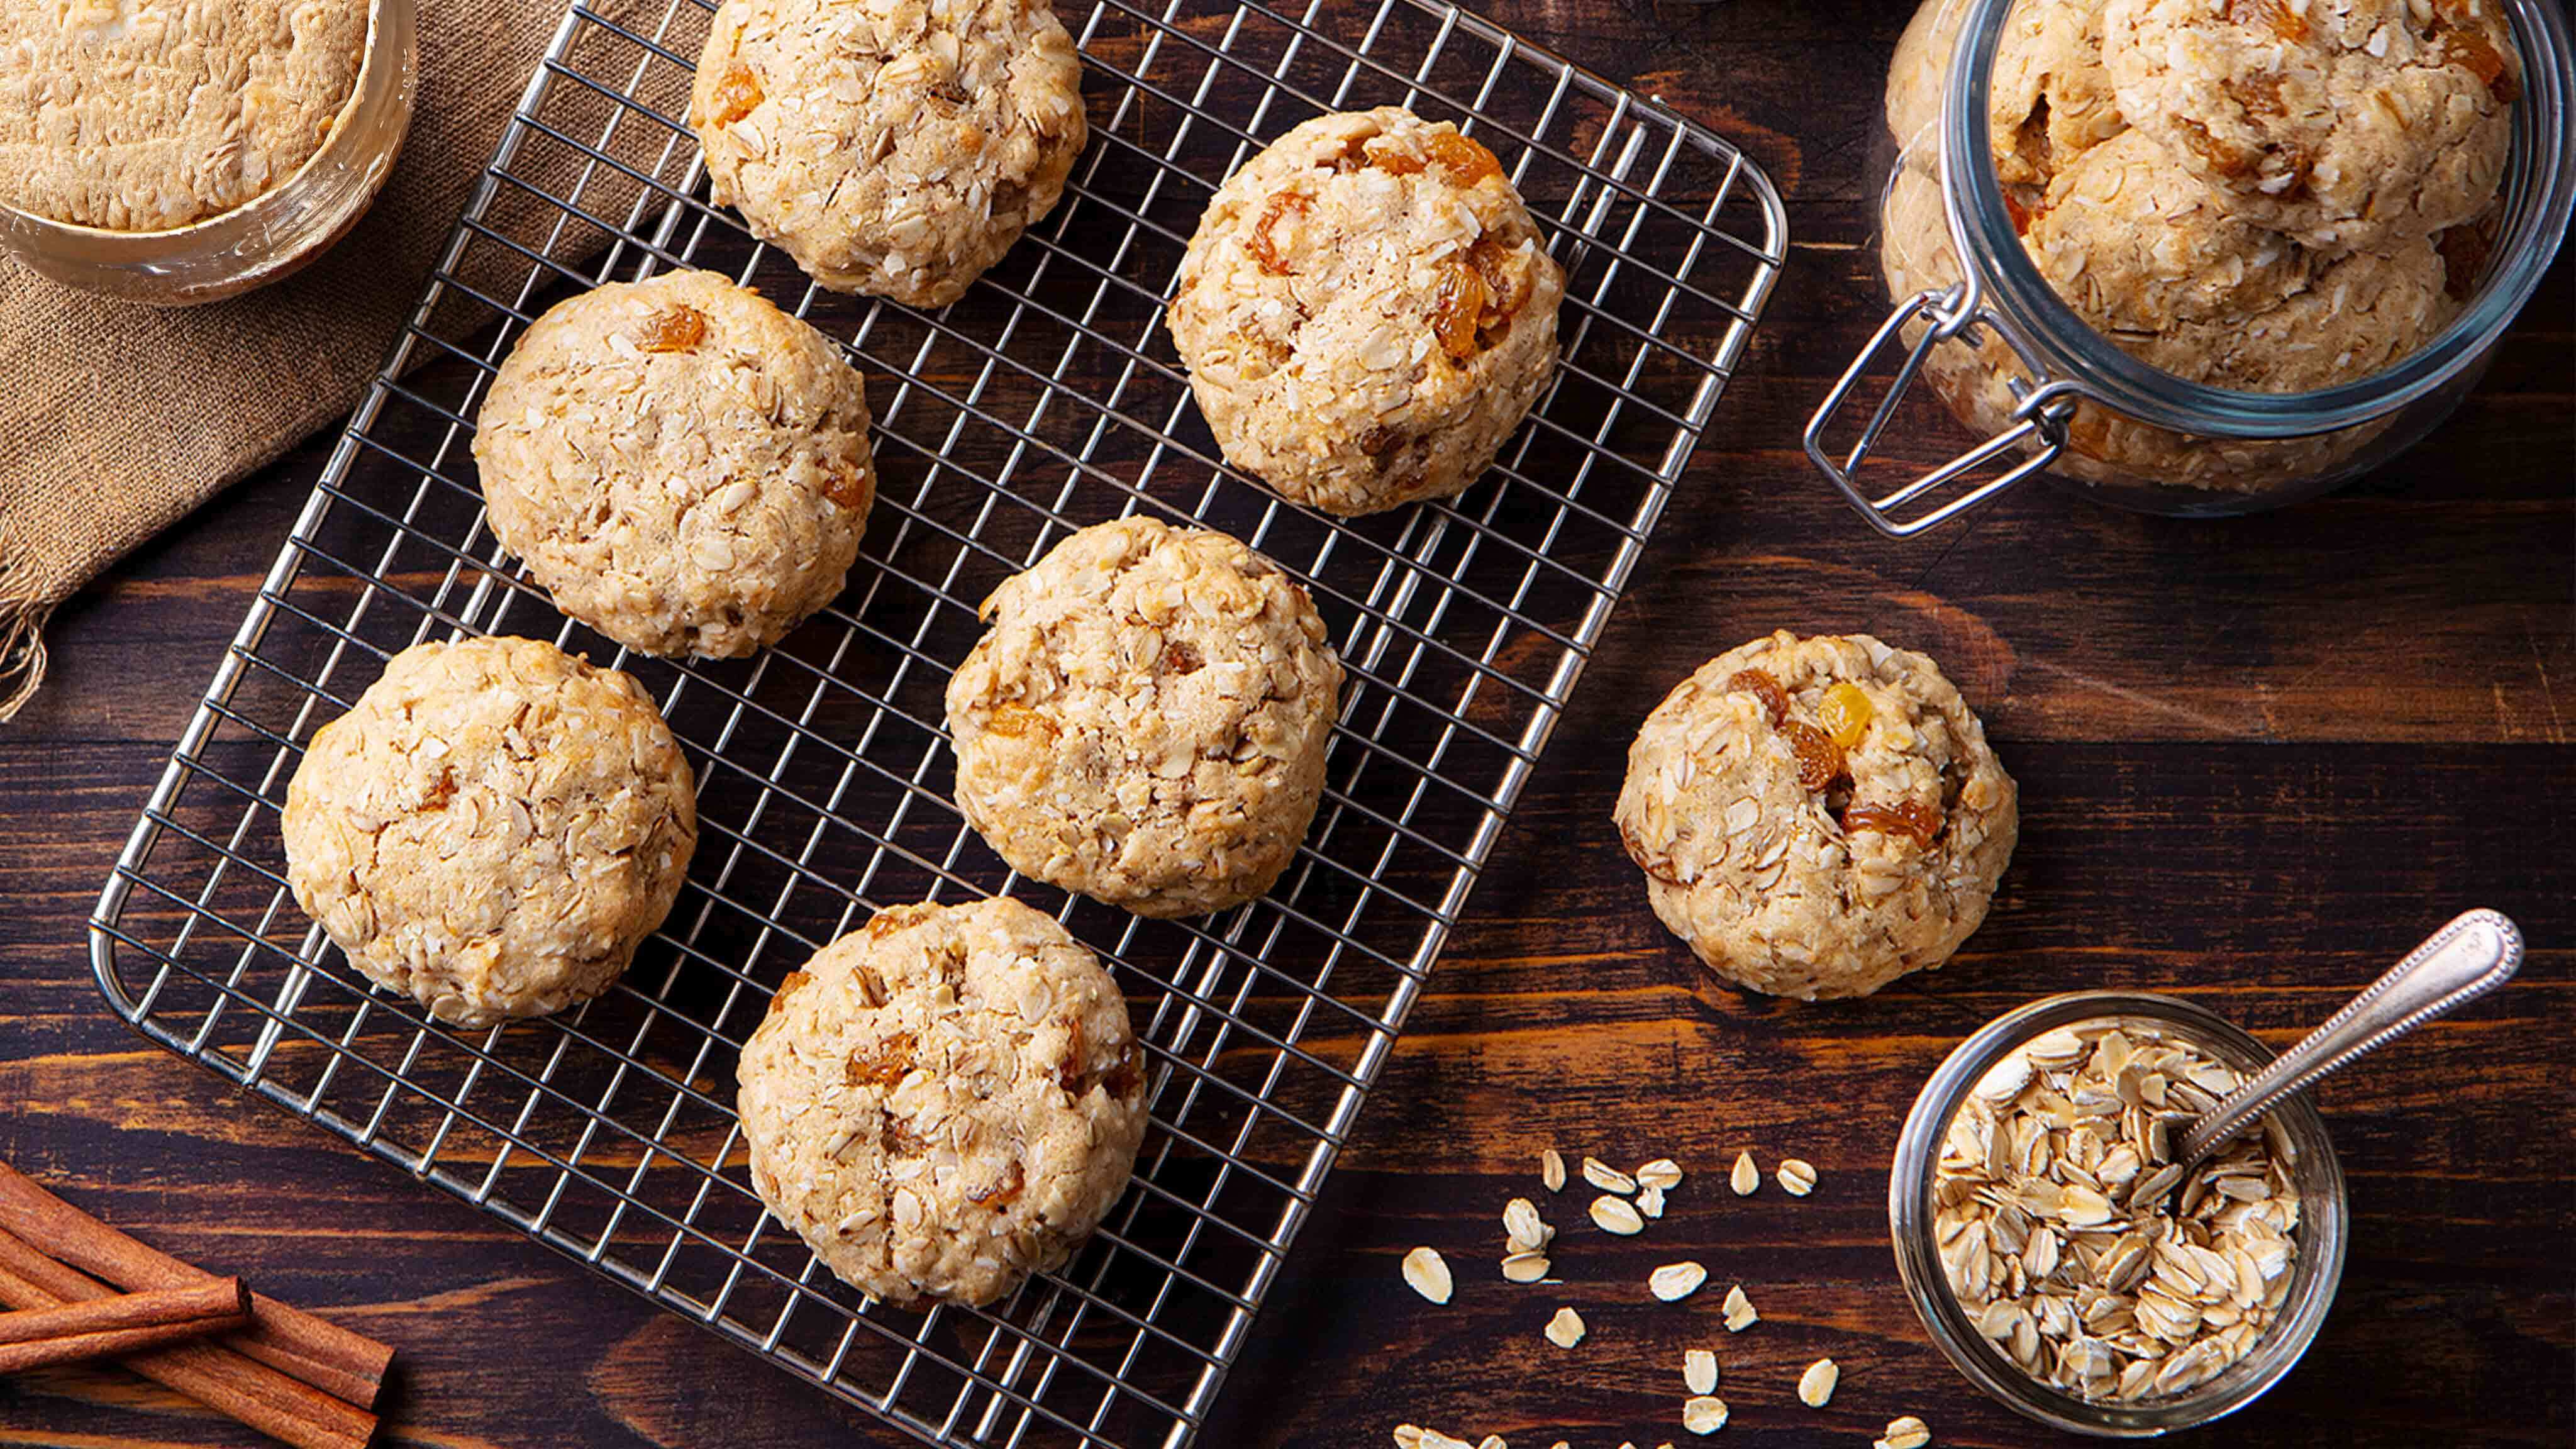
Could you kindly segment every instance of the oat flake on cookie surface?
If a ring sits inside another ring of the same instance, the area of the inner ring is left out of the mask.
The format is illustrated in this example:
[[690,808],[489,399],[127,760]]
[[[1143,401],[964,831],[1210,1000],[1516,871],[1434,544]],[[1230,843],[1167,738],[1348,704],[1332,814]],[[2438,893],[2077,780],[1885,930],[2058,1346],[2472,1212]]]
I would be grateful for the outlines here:
[[1646,873],[1652,908],[1714,974],[1748,988],[1806,999],[1866,995],[1905,973],[1939,966],[1980,923],[2017,838],[2016,788],[1986,743],[1982,726],[1931,659],[1863,635],[1801,639],[1785,630],[1723,654],[1697,670],[1649,714],[1632,746],[1615,817],[1629,853]]
[[696,74],[688,118],[704,149],[714,199],[738,208],[756,233],[786,250],[821,285],[928,308],[953,301],[1055,203],[1087,137],[1077,50],[1047,0],[726,0],[716,14]]
[[2123,115],[2161,141],[2246,217],[2330,249],[2375,248],[2412,241],[2469,221],[2489,204],[2503,175],[2520,72],[2512,37],[2498,0],[2110,0],[2104,10],[2104,56]]
[[250,202],[284,182],[320,150],[355,92],[368,36],[368,0],[8,0],[0,15],[0,203],[53,220],[120,232],[157,231],[188,225]]
[[437,1019],[465,1027],[551,1012],[599,994],[628,966],[640,941],[664,920],[682,884],[698,833],[692,775],[670,731],[640,685],[620,671],[596,668],[540,640],[499,637],[417,645],[398,653],[347,714],[318,730],[289,785],[281,832],[295,898],[372,982],[420,1000]]
[[1233,174],[1214,195],[1182,260],[1168,323],[1198,403],[1227,460],[1289,499],[1338,514],[1363,514],[1465,490],[1487,469],[1553,373],[1564,276],[1492,153],[1445,122],[1427,122],[1398,107],[1321,116],[1295,127]]
[[595,289],[552,307],[522,336],[496,375],[477,419],[474,450],[495,536],[553,596],[559,608],[620,643],[657,655],[743,656],[771,644],[838,595],[856,556],[875,488],[862,379],[832,342],[747,289],[707,271],[681,271]]
[[1015,870],[1146,916],[1173,917],[1221,910],[1266,893],[1291,861],[1319,803],[1343,671],[1304,587],[1232,536],[1134,517],[1082,528],[995,590],[982,609],[992,626],[950,680],[945,711],[958,757],[957,806]]
[[741,1053],[738,1104],[755,1190],[841,1280],[875,1297],[908,1306],[935,1299],[981,1307],[1069,1259],[1126,1187],[1145,1127],[1145,1075],[1124,999],[1094,956],[1051,918],[1008,898],[951,906],[928,904],[892,907],[823,949],[787,979]]

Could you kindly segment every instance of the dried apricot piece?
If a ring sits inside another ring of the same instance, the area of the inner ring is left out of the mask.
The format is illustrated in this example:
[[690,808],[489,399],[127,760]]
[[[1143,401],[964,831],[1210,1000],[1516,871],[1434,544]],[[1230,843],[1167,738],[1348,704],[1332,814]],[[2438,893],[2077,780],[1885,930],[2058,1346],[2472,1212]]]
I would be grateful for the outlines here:
[[1517,253],[1517,247],[1504,245],[1490,232],[1481,235],[1470,251],[1469,258],[1486,290],[1486,327],[1497,326],[1515,316],[1528,301],[1534,289],[1530,269],[1509,267],[1506,261]]
[[1813,792],[1825,790],[1844,774],[1846,762],[1843,751],[1824,731],[1802,721],[1787,721],[1778,727],[1788,741],[1799,766],[1799,781],[1801,788]]
[[2278,39],[2295,43],[2306,39],[2310,30],[2303,6],[2295,10],[2284,0],[2228,0],[2227,17],[2231,23],[2251,29],[2261,29]]
[[1276,193],[1271,197],[1250,236],[1248,246],[1263,269],[1275,275],[1289,275],[1294,271],[1278,249],[1272,230],[1291,213],[1302,219],[1312,205],[1312,197],[1304,192],[1291,190]]
[[1486,290],[1477,270],[1462,263],[1449,266],[1436,295],[1431,321],[1435,335],[1450,358],[1463,361],[1476,353],[1478,324],[1484,310]]
[[1908,836],[1927,847],[1940,835],[1943,821],[1937,808],[1922,802],[1908,799],[1891,804],[1853,803],[1843,811],[1842,822],[1846,834],[1870,832]]
[[2487,86],[2492,97],[2500,104],[2510,105],[2519,98],[2519,86],[2505,57],[2480,30],[2454,23],[2449,11],[2463,8],[2457,0],[2447,0],[2436,10],[2435,33],[2443,45],[2446,61],[2460,65]]
[[870,491],[858,469],[848,469],[834,472],[825,485],[825,495],[845,509],[855,511],[871,502]]
[[1825,692],[1817,711],[1818,723],[1835,745],[1847,751],[1863,738],[1874,716],[1874,707],[1867,693],[1854,683],[1842,682],[1834,685]]
[[711,93],[712,118],[717,125],[728,125],[738,121],[758,107],[765,98],[756,76],[746,67],[736,64],[726,70]]
[[1445,131],[1433,134],[1424,147],[1430,161],[1439,166],[1448,178],[1459,187],[1472,187],[1487,178],[1502,175],[1502,168],[1492,152],[1474,139],[1454,132]]
[[897,1032],[852,1054],[846,1061],[843,1074],[845,1084],[851,1086],[891,1086],[901,1081],[917,1064],[917,1040],[910,1032]]
[[1398,176],[1418,174],[1425,169],[1424,159],[1386,137],[1374,138],[1366,144],[1365,153],[1369,166]]
[[660,309],[648,317],[632,338],[638,349],[650,353],[686,352],[695,349],[707,336],[707,320],[705,314],[692,307],[681,305]]
[[1741,691],[1753,693],[1764,705],[1771,723],[1776,727],[1787,718],[1791,702],[1786,692],[1773,675],[1758,669],[1743,669],[1728,677],[1727,688],[1731,691]]
[[987,732],[1007,738],[1018,738],[1041,730],[1052,739],[1054,728],[1044,715],[1026,705],[1015,702],[1006,702],[994,707],[986,725]]

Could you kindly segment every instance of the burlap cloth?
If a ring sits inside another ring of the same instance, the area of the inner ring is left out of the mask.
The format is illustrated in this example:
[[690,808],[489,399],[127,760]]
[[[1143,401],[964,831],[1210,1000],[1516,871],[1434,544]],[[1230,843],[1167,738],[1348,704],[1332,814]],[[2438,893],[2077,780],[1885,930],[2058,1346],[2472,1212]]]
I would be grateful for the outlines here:
[[221,303],[167,310],[121,303],[62,288],[0,258],[0,721],[15,713],[43,678],[42,627],[52,608],[119,557],[349,410],[386,354],[563,13],[565,0],[421,0],[418,91],[410,135],[383,192],[361,224],[329,253],[286,281]]

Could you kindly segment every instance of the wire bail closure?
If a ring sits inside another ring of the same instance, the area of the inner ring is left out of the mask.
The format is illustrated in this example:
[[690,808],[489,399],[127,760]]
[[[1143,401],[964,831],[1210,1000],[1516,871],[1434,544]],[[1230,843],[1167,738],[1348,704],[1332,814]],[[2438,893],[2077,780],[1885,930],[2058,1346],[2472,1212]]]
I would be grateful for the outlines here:
[[[2048,378],[2012,334],[1982,303],[1972,280],[1943,291],[1926,290],[1898,304],[1820,404],[1802,436],[1807,455],[1872,526],[1888,537],[1905,538],[1940,525],[2049,466],[2067,445],[2067,424],[2083,391],[2074,383]],[[2007,382],[2017,396],[2013,426],[1892,491],[1873,498],[1855,481],[1906,394],[1917,380],[1932,349],[1957,338],[1973,343],[1972,332],[1990,328],[2011,348],[2037,386],[2013,378]],[[1848,451],[1838,461],[1827,448],[1825,435],[1862,380],[1902,335],[1908,324],[1919,320],[1928,324],[1898,366],[1891,386]],[[2036,450],[2012,467],[1910,517],[1899,518],[1896,511],[1963,478],[2008,453],[2035,442]]]

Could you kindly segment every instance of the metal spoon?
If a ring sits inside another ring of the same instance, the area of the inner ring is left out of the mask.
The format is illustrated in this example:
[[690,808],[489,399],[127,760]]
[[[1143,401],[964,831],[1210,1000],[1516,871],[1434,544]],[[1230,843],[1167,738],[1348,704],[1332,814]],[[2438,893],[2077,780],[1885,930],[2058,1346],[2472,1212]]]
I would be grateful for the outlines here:
[[2454,918],[2323,1024],[2191,1124],[2181,1137],[2177,1157],[2185,1177],[2212,1151],[2264,1116],[2278,1101],[2305,1090],[2358,1057],[2504,984],[2516,971],[2524,954],[2521,933],[2510,919],[2491,909],[2476,909]]

